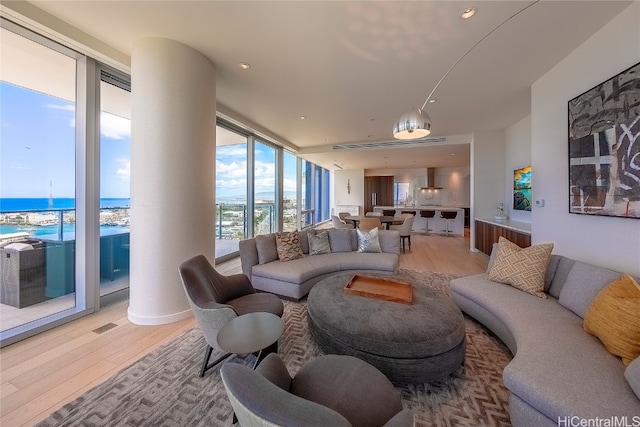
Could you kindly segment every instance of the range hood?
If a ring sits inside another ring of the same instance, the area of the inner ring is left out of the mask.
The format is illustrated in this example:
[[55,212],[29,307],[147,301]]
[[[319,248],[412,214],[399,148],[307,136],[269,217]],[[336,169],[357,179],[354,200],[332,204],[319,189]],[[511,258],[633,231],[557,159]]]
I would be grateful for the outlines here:
[[435,186],[435,168],[427,168],[427,179],[426,186],[419,188],[422,190],[434,190],[443,189],[443,187]]

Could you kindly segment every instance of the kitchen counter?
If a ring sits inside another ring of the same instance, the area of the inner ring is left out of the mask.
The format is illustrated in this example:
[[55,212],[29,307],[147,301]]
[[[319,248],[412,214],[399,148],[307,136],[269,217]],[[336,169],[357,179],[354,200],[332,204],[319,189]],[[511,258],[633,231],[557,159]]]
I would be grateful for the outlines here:
[[[395,210],[395,215],[398,216],[405,212],[414,212],[416,213],[412,231],[425,233],[428,225],[428,233],[447,234],[447,220],[441,218],[440,212],[457,212],[456,217],[449,221],[448,228],[449,234],[457,236],[464,236],[464,225],[465,213],[463,208],[457,207],[452,207],[433,205],[424,205],[420,206],[401,207],[389,206],[375,206],[373,211],[381,211],[391,209]],[[420,210],[431,210],[435,211],[435,216],[429,219],[420,216]]]

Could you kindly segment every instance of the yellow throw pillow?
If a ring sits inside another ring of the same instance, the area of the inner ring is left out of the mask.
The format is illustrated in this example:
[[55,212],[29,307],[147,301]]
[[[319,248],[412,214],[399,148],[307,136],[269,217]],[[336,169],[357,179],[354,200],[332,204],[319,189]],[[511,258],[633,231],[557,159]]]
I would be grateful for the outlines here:
[[583,326],[587,332],[599,338],[610,353],[621,357],[624,364],[628,365],[631,361],[640,356],[640,286],[629,274],[623,274],[620,278],[612,282],[600,291],[589,306],[585,314]]
[[547,298],[544,292],[545,280],[548,266],[553,245],[552,243],[532,246],[526,248],[522,248],[503,237],[499,237],[495,258],[488,272],[488,279],[497,282],[511,285],[516,288],[542,298]]

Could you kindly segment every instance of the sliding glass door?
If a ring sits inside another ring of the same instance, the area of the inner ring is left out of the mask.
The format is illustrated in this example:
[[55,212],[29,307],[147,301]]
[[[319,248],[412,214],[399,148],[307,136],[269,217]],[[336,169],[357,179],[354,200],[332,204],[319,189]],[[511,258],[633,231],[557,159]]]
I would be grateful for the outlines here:
[[50,319],[59,318],[62,313],[84,306],[84,301],[78,297],[75,278],[76,177],[76,149],[77,73],[82,66],[75,53],[40,38],[33,40],[23,35],[21,29],[3,21],[0,40],[0,108],[2,112],[0,132],[0,281],[0,320],[2,337],[16,334],[44,324]]
[[216,183],[216,231],[215,254],[216,260],[223,260],[238,254],[238,241],[247,237],[247,153],[248,147],[247,136],[241,133],[219,125],[216,128],[216,157],[215,161]]
[[130,209],[130,164],[131,142],[131,96],[129,79],[112,71],[102,70],[100,85],[100,214],[99,241],[100,297],[108,298],[126,297],[129,281],[130,231],[129,227]]

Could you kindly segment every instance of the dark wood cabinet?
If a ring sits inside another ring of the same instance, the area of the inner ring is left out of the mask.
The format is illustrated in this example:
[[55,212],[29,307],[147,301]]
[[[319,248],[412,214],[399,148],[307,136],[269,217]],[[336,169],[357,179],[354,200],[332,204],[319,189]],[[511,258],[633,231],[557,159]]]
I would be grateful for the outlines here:
[[499,237],[502,236],[521,247],[526,247],[531,246],[531,237],[530,233],[492,223],[479,220],[475,220],[475,234],[476,238],[475,245],[477,249],[488,255],[491,254],[493,244],[498,242]]
[[394,176],[368,176],[364,178],[364,213],[372,211],[374,206],[394,206],[394,197],[393,193],[394,187]]

